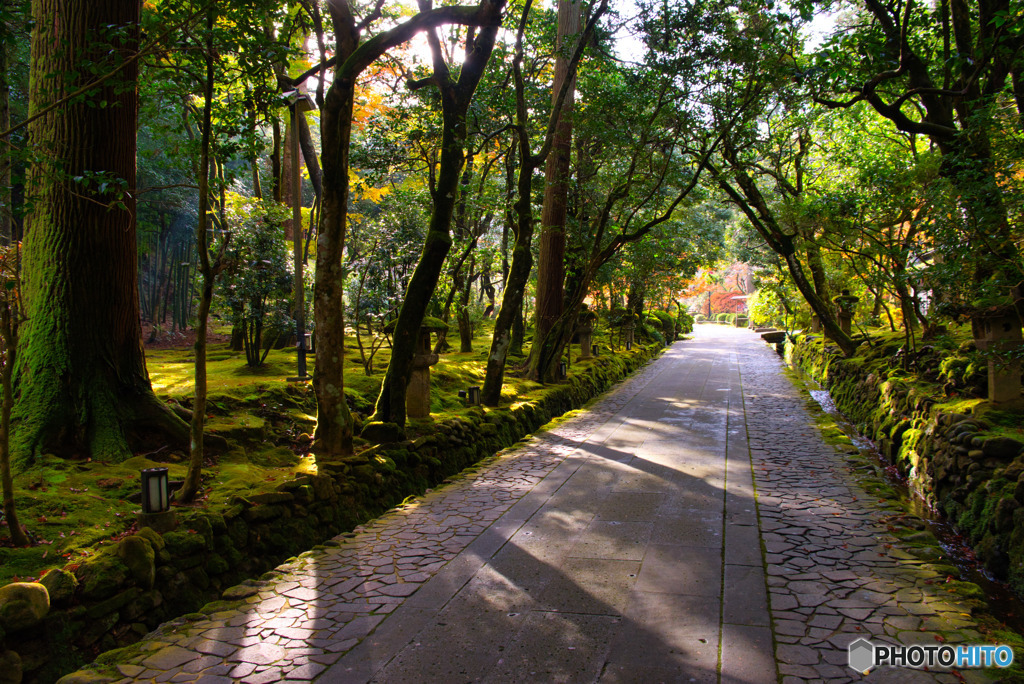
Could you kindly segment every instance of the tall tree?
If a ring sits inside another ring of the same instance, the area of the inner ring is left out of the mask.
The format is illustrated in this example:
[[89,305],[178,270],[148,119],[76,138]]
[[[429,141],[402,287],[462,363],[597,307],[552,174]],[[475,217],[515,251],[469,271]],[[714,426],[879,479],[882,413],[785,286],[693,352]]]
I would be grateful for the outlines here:
[[[521,318],[523,300],[532,265],[532,242],[534,226],[532,183],[534,173],[549,157],[561,126],[560,114],[574,87],[575,74],[586,44],[607,7],[607,2],[601,2],[588,21],[585,30],[576,43],[566,68],[566,74],[573,78],[564,78],[554,96],[553,106],[539,151],[533,152],[528,123],[528,105],[522,65],[524,58],[523,40],[532,3],[528,1],[525,5],[518,29],[512,67],[516,99],[514,133],[515,151],[517,155],[515,192],[517,196],[510,219],[514,241],[511,264],[508,270],[500,309],[497,316],[487,359],[482,396],[483,403],[490,406],[498,405],[508,355],[512,345],[513,327],[517,318]],[[510,169],[507,176],[511,181],[513,174]],[[515,153],[511,150],[507,153],[511,156]]]
[[205,80],[203,87],[203,104],[201,120],[201,149],[198,167],[199,203],[195,234],[201,289],[194,347],[194,384],[192,416],[190,423],[190,456],[188,470],[177,499],[186,503],[192,502],[199,492],[204,455],[204,429],[207,399],[207,342],[208,318],[212,302],[214,283],[220,264],[212,261],[210,255],[210,240],[208,231],[210,202],[210,170],[211,162],[213,97],[215,82],[215,61],[213,32],[215,20],[215,9],[207,8],[206,33],[203,53]]
[[463,167],[467,137],[467,113],[494,46],[504,0],[493,0],[488,3],[495,20],[476,32],[475,27],[468,28],[465,40],[465,57],[457,76],[452,74],[444,58],[439,38],[433,29],[427,33],[433,61],[433,75],[410,84],[415,89],[429,86],[436,87],[440,95],[443,125],[440,157],[435,180],[431,185],[432,210],[428,229],[420,259],[412,275],[395,327],[391,358],[375,408],[374,419],[404,427],[406,416],[406,391],[413,367],[413,359],[421,325],[430,299],[435,291],[439,277],[452,242],[450,231],[458,195],[459,180]]
[[[10,109],[9,54],[12,42],[8,25],[11,17],[7,16],[7,3],[0,10],[0,131],[6,131],[10,126]],[[8,140],[0,138],[0,240],[7,242],[12,238],[13,216],[11,178],[12,162]]]
[[[861,0],[859,12],[864,21],[840,31],[817,52],[813,66],[805,72],[816,88],[818,101],[832,108],[847,108],[863,101],[905,133],[928,136],[942,153],[942,173],[957,193],[959,207],[952,211],[965,219],[956,223],[954,235],[937,235],[937,248],[945,256],[944,267],[949,285],[960,284],[947,303],[952,312],[975,315],[988,306],[1003,306],[1020,298],[1024,265],[1013,239],[1006,198],[1005,171],[999,168],[994,149],[1000,130],[1012,127],[1013,120],[1024,115],[1024,90],[1021,86],[1024,69],[1024,14],[1019,4],[1008,0],[950,0],[934,4]],[[1015,105],[1018,117],[1007,117],[1004,110]],[[969,246],[971,258],[963,259],[963,245]]]
[[34,23],[30,77],[29,144],[45,158],[30,169],[27,189],[33,205],[25,230],[23,288],[26,322],[19,340],[12,450],[22,461],[40,453],[87,454],[99,459],[122,459],[131,455],[130,438],[154,429],[187,443],[187,426],[156,398],[151,389],[142,349],[137,286],[135,203],[137,96],[136,90],[140,3],[121,0],[36,0],[31,4]]
[[487,0],[477,6],[432,8],[423,4],[420,12],[399,25],[363,40],[363,35],[382,15],[384,0],[378,0],[361,20],[357,15],[357,8],[347,0],[335,0],[328,4],[335,37],[335,57],[294,79],[281,79],[292,87],[325,68],[334,65],[333,80],[323,99],[321,129],[322,140],[323,192],[321,223],[317,236],[316,274],[314,281],[314,321],[319,351],[315,358],[314,387],[318,404],[314,449],[318,462],[330,462],[352,452],[352,421],[344,395],[344,270],[343,259],[348,219],[350,146],[357,79],[365,69],[392,48],[402,44],[421,31],[447,23],[475,25],[499,25],[502,2]]
[[[559,0],[554,81],[552,91],[553,102],[562,97],[562,104],[555,112],[556,123],[551,152],[546,161],[545,172],[545,189],[542,210],[537,271],[537,286],[534,341],[542,340],[562,312],[565,274],[565,225],[571,161],[576,72],[571,68],[573,39],[580,33],[581,0]],[[531,351],[530,361],[531,375],[537,379],[538,349],[536,343]]]

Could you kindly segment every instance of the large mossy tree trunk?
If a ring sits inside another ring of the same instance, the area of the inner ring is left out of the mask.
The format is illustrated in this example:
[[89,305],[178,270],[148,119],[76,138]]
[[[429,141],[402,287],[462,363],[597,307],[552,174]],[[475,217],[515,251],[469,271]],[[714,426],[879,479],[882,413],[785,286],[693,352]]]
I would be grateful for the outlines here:
[[[19,340],[11,452],[23,463],[42,453],[89,456],[96,460],[122,460],[132,455],[132,439],[154,429],[181,445],[187,444],[188,427],[154,396],[147,373],[142,345],[137,286],[136,229],[134,191],[136,184],[137,63],[133,60],[138,41],[139,3],[120,0],[35,0],[32,5],[34,23],[30,77],[30,116],[39,115],[29,126],[30,147],[43,159],[30,168],[27,191],[33,206],[27,222],[24,249],[23,291],[26,322]],[[117,74],[81,97],[61,101],[93,76],[80,64],[84,58],[104,73],[122,64]]]

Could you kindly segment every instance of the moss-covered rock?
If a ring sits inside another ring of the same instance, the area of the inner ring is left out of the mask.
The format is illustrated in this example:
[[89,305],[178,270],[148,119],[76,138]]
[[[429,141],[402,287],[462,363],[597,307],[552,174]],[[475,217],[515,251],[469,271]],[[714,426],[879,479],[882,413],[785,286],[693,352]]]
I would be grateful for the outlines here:
[[99,619],[117,612],[123,607],[137,598],[142,592],[139,588],[133,587],[104,601],[94,604],[86,609],[86,615],[90,620]]
[[116,555],[109,553],[101,553],[83,563],[76,572],[80,587],[80,598],[87,600],[99,601],[108,598],[119,591],[124,586],[130,571]]
[[0,684],[21,684],[23,676],[22,661],[18,653],[11,650],[0,650]]
[[79,585],[77,578],[70,572],[64,569],[57,568],[48,572],[40,579],[40,583],[44,585],[49,594],[51,606],[60,606],[65,605],[70,601]]
[[8,633],[31,628],[40,622],[48,614],[50,607],[50,601],[49,594],[45,586],[39,583],[25,582],[17,582],[0,587],[0,623]]
[[132,577],[138,585],[147,590],[152,589],[155,579],[155,564],[156,554],[152,545],[147,538],[139,535],[130,535],[120,541],[117,550],[118,556],[128,569]]
[[298,463],[301,457],[289,448],[282,446],[253,450],[255,451],[249,453],[249,459],[255,464],[266,467],[279,467],[292,466]]
[[165,548],[165,542],[161,534],[148,527],[144,527],[138,531],[137,535],[144,538],[149,541],[154,550],[158,552]]
[[171,554],[172,558],[179,560],[185,558],[198,556],[207,550],[208,546],[205,536],[193,531],[179,529],[165,534],[164,539],[166,546],[166,550]]
[[374,421],[366,424],[361,432],[360,436],[373,444],[381,444],[399,442],[405,439],[405,432],[401,427],[394,423]]

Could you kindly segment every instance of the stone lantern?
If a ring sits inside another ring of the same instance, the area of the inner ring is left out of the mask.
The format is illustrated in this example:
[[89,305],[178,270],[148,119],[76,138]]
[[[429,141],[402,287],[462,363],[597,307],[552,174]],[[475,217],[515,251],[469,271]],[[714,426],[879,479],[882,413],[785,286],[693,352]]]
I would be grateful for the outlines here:
[[972,317],[973,334],[978,350],[993,352],[988,361],[988,401],[995,403],[1004,403],[1016,401],[1021,398],[1021,365],[1019,361],[1013,361],[1005,357],[1000,358],[1002,352],[1010,352],[1021,348],[1022,342],[1022,330],[1021,321],[1015,309],[1011,308],[1003,308],[996,311],[981,313]]
[[856,304],[860,298],[856,296],[850,295],[849,291],[844,289],[840,295],[833,298],[833,302],[837,307],[837,316],[840,327],[845,334],[851,334],[854,309]]
[[579,314],[577,328],[577,332],[580,348],[579,359],[587,359],[592,358],[592,342],[593,326],[597,316],[584,305],[583,311]]
[[[448,325],[440,319],[429,317],[425,317],[418,332],[410,377],[406,394],[406,412],[408,418],[427,418],[430,414],[430,367],[438,362],[439,356],[433,353],[431,341],[431,333],[439,333],[448,331]],[[394,321],[387,326],[394,330]]]

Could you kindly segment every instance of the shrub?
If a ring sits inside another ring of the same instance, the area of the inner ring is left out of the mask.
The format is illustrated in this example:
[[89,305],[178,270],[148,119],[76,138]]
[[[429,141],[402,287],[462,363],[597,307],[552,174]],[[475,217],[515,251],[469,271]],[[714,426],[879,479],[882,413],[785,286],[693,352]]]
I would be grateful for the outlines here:
[[286,217],[287,211],[278,205],[240,197],[229,204],[227,215],[231,238],[228,250],[232,262],[221,282],[233,324],[241,328],[248,367],[259,367],[263,362],[270,347],[263,344],[263,329],[277,329],[290,323],[287,313],[288,299],[291,292],[292,276],[287,264],[287,245],[282,238],[281,221]]
[[648,322],[644,321],[637,329],[638,336],[643,340],[650,342],[657,342],[662,345],[666,344],[665,338],[660,331]]
[[[686,312],[681,310],[677,318],[678,334],[687,334],[692,333],[695,321],[695,317]],[[696,317],[697,322],[705,320],[703,315],[698,314]]]
[[750,296],[747,301],[750,318],[756,326],[780,326],[785,318],[785,311],[780,298],[774,290],[760,289]]
[[677,334],[677,324],[676,320],[670,313],[663,311],[651,311],[648,321],[659,326],[664,337],[667,341],[674,341]]

